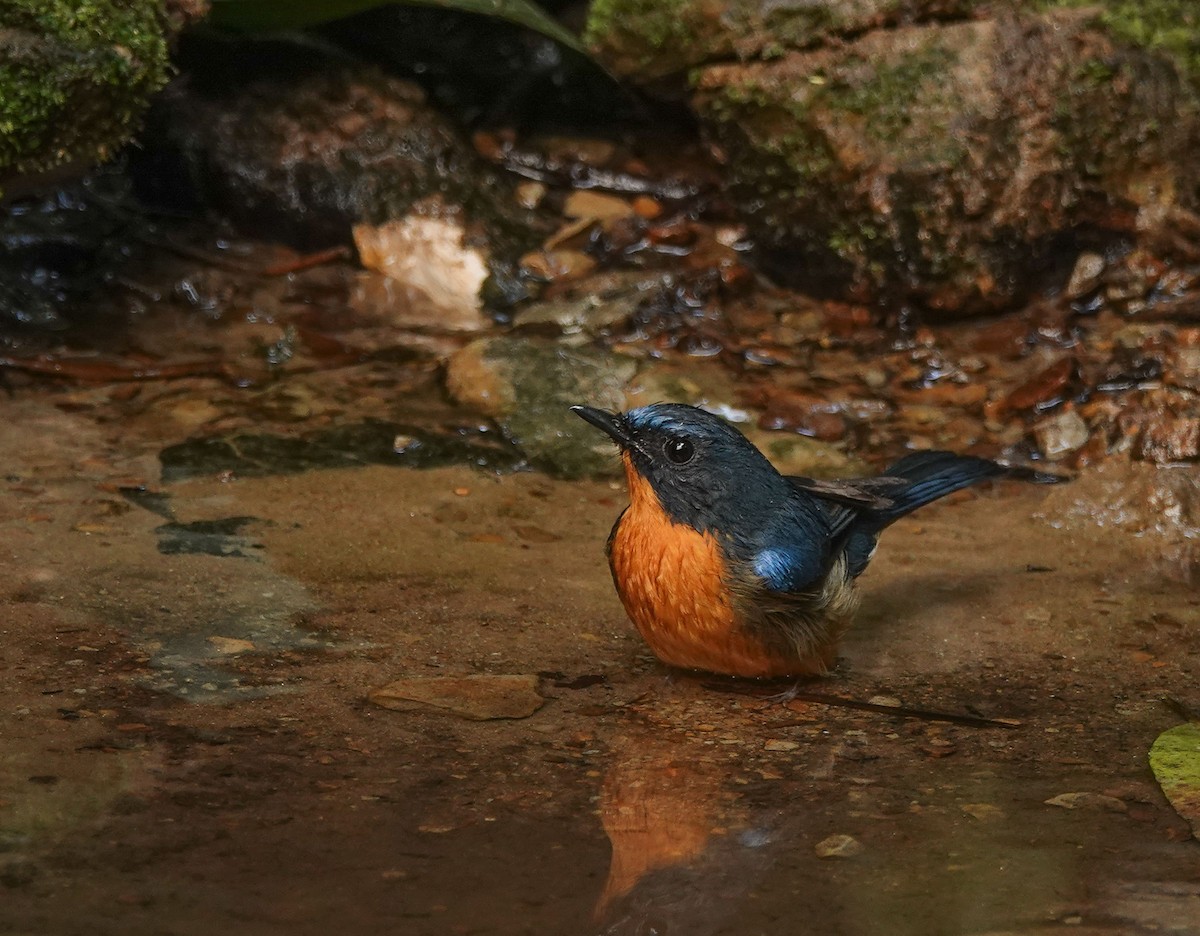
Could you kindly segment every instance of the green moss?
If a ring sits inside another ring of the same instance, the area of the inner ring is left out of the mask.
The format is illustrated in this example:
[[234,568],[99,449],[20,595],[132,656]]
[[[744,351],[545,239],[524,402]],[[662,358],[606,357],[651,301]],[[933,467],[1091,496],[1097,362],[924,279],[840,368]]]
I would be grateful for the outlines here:
[[1067,8],[1097,8],[1097,22],[1115,38],[1136,47],[1164,52],[1175,61],[1182,72],[1194,82],[1200,83],[1200,7],[1195,0],[1034,0],[1033,6],[1040,9]]
[[942,90],[946,85],[945,76],[956,60],[951,52],[936,45],[930,45],[892,64],[875,67],[869,79],[855,86],[842,82],[830,85],[826,94],[828,106],[861,116],[868,136],[881,141],[893,141],[899,137],[908,136],[914,122],[921,122],[919,137],[929,141],[944,141],[949,138],[943,127],[930,127],[930,120],[941,111],[949,112],[954,105],[951,93]]
[[734,33],[709,17],[703,5],[693,0],[593,0],[584,33],[584,43],[614,65],[618,73],[639,73],[644,79],[685,72],[690,67],[712,59],[732,55]]
[[162,10],[159,0],[13,0],[0,8],[0,178],[41,171],[67,162],[103,160],[131,136],[151,94],[165,83],[167,72],[167,49],[161,26]]

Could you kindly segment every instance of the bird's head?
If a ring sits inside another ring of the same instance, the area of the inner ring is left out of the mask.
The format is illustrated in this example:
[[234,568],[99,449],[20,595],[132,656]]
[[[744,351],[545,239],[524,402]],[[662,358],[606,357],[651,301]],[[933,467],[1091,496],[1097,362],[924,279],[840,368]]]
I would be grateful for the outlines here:
[[586,406],[573,406],[574,413],[606,433],[621,447],[632,499],[637,500],[639,485],[648,484],[662,508],[674,522],[687,524],[697,529],[733,533],[738,523],[753,519],[760,510],[778,509],[788,497],[789,485],[764,456],[738,430],[719,417],[690,405],[659,403],[616,414]]

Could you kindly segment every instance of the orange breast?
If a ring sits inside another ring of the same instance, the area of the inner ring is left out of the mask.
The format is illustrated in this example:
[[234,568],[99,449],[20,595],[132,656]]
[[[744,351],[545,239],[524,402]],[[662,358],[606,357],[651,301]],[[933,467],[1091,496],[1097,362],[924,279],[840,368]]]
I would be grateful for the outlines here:
[[631,503],[615,530],[610,547],[610,562],[619,595],[627,612],[652,651],[667,664],[740,676],[763,677],[791,675],[824,670],[824,663],[805,668],[799,660],[772,651],[741,625],[727,586],[727,569],[718,543],[712,535],[672,521],[663,510],[650,484],[634,470],[626,453],[624,459]]

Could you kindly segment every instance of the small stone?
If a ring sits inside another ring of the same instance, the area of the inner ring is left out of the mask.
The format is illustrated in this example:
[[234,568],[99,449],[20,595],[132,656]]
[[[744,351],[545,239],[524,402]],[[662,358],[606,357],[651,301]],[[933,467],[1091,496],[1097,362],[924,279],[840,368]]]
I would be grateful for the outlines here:
[[815,846],[815,854],[821,859],[844,858],[852,858],[864,851],[861,843],[851,836],[844,834],[835,834],[824,839]]
[[1099,254],[1084,252],[1079,255],[1066,288],[1066,296],[1071,299],[1077,299],[1094,290],[1098,285],[1105,268],[1104,258]]
[[790,751],[798,749],[799,745],[798,742],[788,740],[770,739],[764,743],[764,750],[769,751]]
[[355,225],[353,236],[363,267],[384,274],[385,280],[362,278],[351,305],[385,315],[399,326],[436,324],[439,328],[466,331],[483,329],[487,325],[480,290],[489,274],[485,256],[477,249],[466,245],[463,222],[454,212],[440,209],[435,200],[416,206],[410,215],[378,226]]
[[213,421],[221,416],[221,410],[207,400],[197,398],[176,402],[167,409],[168,415],[181,427],[187,429],[194,429]]
[[531,210],[538,207],[545,195],[547,190],[545,185],[539,182],[531,181],[518,185],[515,193],[518,204],[522,207]]
[[248,640],[219,636],[209,636],[208,641],[219,654],[226,655],[234,655],[255,650],[255,644]]
[[551,342],[507,336],[470,343],[450,358],[444,375],[448,392],[458,402],[496,418],[505,436],[516,444],[536,465],[564,477],[596,476],[620,471],[612,441],[579,419],[568,407],[582,403],[610,410],[627,409],[624,388],[636,373],[636,362],[623,356],[590,349],[570,349]]
[[1071,358],[1065,357],[1052,364],[1010,393],[1004,401],[1005,408],[1012,413],[1036,409],[1048,409],[1063,399],[1075,372],[1075,363]]
[[83,521],[76,524],[71,528],[73,531],[88,534],[101,534],[111,532],[111,527],[102,523]]
[[1048,460],[1055,461],[1060,460],[1081,448],[1088,442],[1090,434],[1087,424],[1074,409],[1068,409],[1035,426],[1034,433],[1039,449]]
[[1139,440],[1139,450],[1144,459],[1160,463],[1170,463],[1200,459],[1200,418],[1185,416],[1176,416],[1166,413],[1148,413],[1142,415],[1143,432]]
[[1177,348],[1166,370],[1166,381],[1171,385],[1200,392],[1200,347]]
[[440,710],[473,720],[516,719],[528,717],[541,708],[545,701],[537,691],[537,677],[532,675],[481,675],[459,677],[414,677],[398,680],[369,693],[368,701],[385,708],[402,711],[410,711],[422,708]]
[[1004,818],[1005,814],[1000,808],[992,804],[986,803],[972,803],[970,804],[964,804],[962,808],[965,813],[980,821],[992,821]]
[[534,251],[520,258],[520,265],[526,272],[548,282],[558,282],[579,279],[595,269],[596,260],[581,251],[564,249]]
[[630,203],[618,197],[590,190],[578,190],[571,193],[565,200],[563,212],[568,218],[588,218],[603,220],[630,216],[634,211]]
[[632,206],[635,213],[640,217],[649,220],[656,218],[662,213],[662,206],[657,200],[649,196],[641,195],[634,199]]
[[1077,809],[1115,812],[1122,813],[1127,812],[1127,806],[1123,801],[1114,797],[1092,792],[1071,792],[1060,794],[1045,801],[1045,804],[1072,810]]

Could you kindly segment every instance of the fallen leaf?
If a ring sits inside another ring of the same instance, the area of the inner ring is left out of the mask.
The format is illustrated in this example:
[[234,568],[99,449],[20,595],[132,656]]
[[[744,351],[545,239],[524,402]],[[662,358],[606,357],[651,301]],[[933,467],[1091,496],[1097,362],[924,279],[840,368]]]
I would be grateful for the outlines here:
[[1194,833],[1200,838],[1200,725],[1189,723],[1169,729],[1158,736],[1148,753],[1150,766],[1164,794],[1174,810],[1192,825]]

